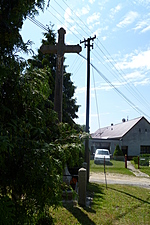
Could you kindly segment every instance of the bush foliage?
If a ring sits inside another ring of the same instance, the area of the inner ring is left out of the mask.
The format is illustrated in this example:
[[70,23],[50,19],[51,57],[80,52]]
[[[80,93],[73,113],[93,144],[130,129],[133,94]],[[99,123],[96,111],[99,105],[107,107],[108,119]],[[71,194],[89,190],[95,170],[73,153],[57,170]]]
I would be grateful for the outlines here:
[[[62,171],[67,163],[73,166],[79,162],[79,158],[84,148],[78,132],[66,123],[58,123],[58,119],[50,96],[53,91],[52,82],[52,74],[51,69],[45,66],[41,68],[36,67],[27,69],[25,61],[17,55],[17,52],[27,51],[28,44],[24,43],[20,34],[20,30],[24,19],[28,16],[33,16],[37,13],[39,8],[44,9],[45,0],[33,0],[29,1],[25,0],[15,1],[6,0],[0,2],[0,87],[0,172],[0,225],[12,225],[35,224],[35,220],[41,214],[45,215],[46,209],[50,206],[57,207],[60,203],[63,185],[62,180]],[[48,221],[50,216],[42,219]]]
[[123,156],[123,153],[118,144],[117,143],[113,156]]

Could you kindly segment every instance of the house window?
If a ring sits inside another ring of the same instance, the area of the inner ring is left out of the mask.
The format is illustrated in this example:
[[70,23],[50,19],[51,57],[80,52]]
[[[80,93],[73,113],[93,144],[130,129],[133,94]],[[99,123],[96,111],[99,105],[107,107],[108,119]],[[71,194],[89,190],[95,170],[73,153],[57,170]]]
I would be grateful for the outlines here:
[[146,134],[147,133],[147,129],[145,129]]
[[150,146],[141,146],[140,150],[140,154],[150,154]]
[[141,128],[139,128],[139,132],[141,133]]

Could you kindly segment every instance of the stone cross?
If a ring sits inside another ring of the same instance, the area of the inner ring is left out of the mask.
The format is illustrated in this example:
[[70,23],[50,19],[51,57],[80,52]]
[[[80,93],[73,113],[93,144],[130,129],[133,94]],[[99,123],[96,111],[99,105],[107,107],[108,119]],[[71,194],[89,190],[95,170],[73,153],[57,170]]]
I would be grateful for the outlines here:
[[40,49],[41,50],[43,54],[48,54],[52,53],[56,54],[57,52],[57,64],[56,71],[55,84],[54,103],[54,109],[58,114],[59,123],[60,122],[62,122],[62,107],[63,89],[63,68],[64,54],[67,53],[78,53],[82,51],[82,49],[80,45],[65,45],[65,43],[64,43],[66,31],[62,28],[61,27],[58,31],[58,43],[55,45],[42,45]]

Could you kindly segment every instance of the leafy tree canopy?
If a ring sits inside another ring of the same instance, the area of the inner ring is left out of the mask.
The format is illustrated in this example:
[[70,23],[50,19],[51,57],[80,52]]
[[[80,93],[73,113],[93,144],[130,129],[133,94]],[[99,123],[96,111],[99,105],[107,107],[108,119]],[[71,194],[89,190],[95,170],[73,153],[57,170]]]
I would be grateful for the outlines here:
[[35,212],[40,213],[45,211],[48,206],[56,206],[60,203],[62,188],[62,171],[65,164],[69,162],[73,165],[79,162],[79,151],[83,151],[83,146],[77,131],[73,129],[67,124],[56,124],[57,116],[53,109],[53,103],[49,97],[52,96],[53,90],[52,82],[54,78],[52,68],[46,66],[30,68],[23,73],[24,65],[22,62],[18,61],[15,55],[15,49],[19,48],[23,50],[27,50],[27,44],[23,43],[22,37],[19,32],[22,26],[23,21],[27,16],[31,16],[37,13],[39,8],[44,9],[44,0],[39,0],[35,1],[31,0],[1,0],[0,3],[0,91],[0,147],[0,213],[0,220],[2,224],[32,224],[34,218]]
[[[6,91],[1,90],[1,97],[0,107],[1,105],[0,130],[1,134],[0,141],[0,194],[0,209],[5,207],[8,212],[10,221],[11,220],[16,222],[13,224],[20,224],[29,223],[33,218],[33,212],[43,212],[46,206],[58,205],[60,203],[63,184],[62,181],[62,173],[64,166],[68,163],[72,165],[79,163],[79,152],[83,152],[83,145],[79,137],[79,134],[68,125],[66,124],[58,124],[55,122],[57,118],[53,108],[53,104],[48,98],[51,91],[48,81],[50,74],[50,68],[29,70],[21,76],[15,76],[8,80]],[[8,206],[12,204],[12,208]]]
[[33,16],[37,14],[38,14],[38,9],[44,10],[45,2],[45,0],[0,0],[0,42],[1,46],[0,50],[1,54],[12,55],[12,53],[15,48],[15,47],[20,48],[24,50],[26,50],[26,45],[23,41],[21,36],[19,32],[22,27],[23,23],[23,22],[27,17],[28,16]]

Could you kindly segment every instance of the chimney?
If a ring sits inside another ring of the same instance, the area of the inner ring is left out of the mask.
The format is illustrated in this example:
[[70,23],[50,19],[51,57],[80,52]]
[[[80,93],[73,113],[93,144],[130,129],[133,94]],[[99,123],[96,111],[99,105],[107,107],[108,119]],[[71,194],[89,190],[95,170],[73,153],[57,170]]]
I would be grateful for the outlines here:
[[126,122],[125,118],[123,118],[122,121],[123,123]]

